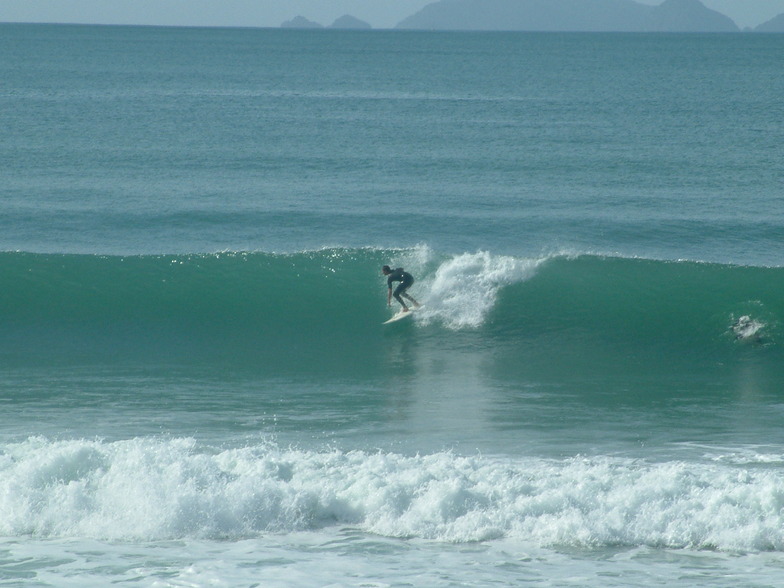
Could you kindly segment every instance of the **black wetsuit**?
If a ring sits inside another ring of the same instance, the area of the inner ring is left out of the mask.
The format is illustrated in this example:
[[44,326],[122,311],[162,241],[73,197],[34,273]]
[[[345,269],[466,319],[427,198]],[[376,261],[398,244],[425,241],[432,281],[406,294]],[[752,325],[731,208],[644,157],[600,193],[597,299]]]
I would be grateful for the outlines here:
[[406,291],[414,282],[413,276],[402,269],[404,268],[397,268],[388,275],[388,287],[392,289],[392,283],[397,281],[401,283],[396,288],[393,293],[394,298],[404,306],[406,304],[401,300],[400,295]]

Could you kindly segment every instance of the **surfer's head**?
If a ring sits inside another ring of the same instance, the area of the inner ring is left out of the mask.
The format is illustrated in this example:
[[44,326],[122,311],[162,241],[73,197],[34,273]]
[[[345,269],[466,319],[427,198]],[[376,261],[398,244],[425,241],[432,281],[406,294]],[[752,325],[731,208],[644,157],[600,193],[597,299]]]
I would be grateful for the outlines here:
[[382,268],[382,273],[385,275],[387,275],[391,273],[391,269],[390,266],[386,265],[385,264]]

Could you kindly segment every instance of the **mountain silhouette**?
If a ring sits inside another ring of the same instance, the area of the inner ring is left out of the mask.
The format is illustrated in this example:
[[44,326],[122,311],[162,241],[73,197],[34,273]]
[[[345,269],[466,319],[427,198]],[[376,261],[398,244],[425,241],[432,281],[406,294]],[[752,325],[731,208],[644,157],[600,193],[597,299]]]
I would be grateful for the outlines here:
[[783,13],[764,23],[763,23],[754,29],[755,32],[775,32],[779,33],[784,32],[784,13]]
[[370,24],[366,22],[349,15],[344,15],[333,22],[329,28],[338,29],[370,29],[372,28]]
[[281,28],[289,28],[312,29],[319,29],[324,27],[317,22],[311,21],[306,18],[302,16],[298,16],[288,21],[286,21],[281,24]]
[[738,32],[738,27],[732,20],[718,12],[708,9],[698,0],[666,0],[659,6],[642,5],[632,0],[441,0],[430,4],[396,25],[400,29],[460,30],[568,31],[689,32]]

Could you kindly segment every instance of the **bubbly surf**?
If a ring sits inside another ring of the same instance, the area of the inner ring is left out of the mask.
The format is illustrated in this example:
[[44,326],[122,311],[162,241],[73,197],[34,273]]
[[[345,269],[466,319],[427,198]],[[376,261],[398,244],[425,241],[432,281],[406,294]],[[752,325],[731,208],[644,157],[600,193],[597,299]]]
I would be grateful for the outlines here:
[[564,460],[520,459],[440,453],[420,456],[354,451],[314,452],[280,448],[270,443],[225,450],[201,446],[194,439],[139,439],[111,442],[33,438],[23,442],[3,445],[0,463],[0,534],[44,538],[85,537],[102,540],[155,541],[189,538],[233,540],[348,525],[383,537],[416,538],[449,542],[472,542],[503,538],[524,540],[541,547],[593,547],[642,546],[735,551],[784,549],[783,476],[765,460],[740,466],[729,464],[644,463],[608,458],[572,458]]

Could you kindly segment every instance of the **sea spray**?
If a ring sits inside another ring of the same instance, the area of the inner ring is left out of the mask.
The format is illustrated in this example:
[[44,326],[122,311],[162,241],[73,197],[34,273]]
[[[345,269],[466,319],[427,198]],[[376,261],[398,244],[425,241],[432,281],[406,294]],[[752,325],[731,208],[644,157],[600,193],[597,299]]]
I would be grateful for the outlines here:
[[510,256],[495,256],[483,251],[475,253],[466,253],[449,258],[438,267],[428,284],[429,289],[426,296],[427,308],[421,315],[424,320],[436,318],[450,328],[454,329],[479,327],[484,323],[488,314],[495,305],[497,294],[502,287],[523,281],[531,277],[542,260],[531,260],[515,258]]
[[25,442],[2,445],[0,457],[0,533],[7,536],[72,537],[118,540],[165,540],[189,538],[235,539],[345,525],[386,537],[417,537],[433,541],[468,542],[509,537],[541,546],[605,547],[622,545],[749,551],[784,549],[784,476],[776,469],[721,464],[651,463],[607,457],[551,459],[456,455],[450,452],[411,456],[392,453],[335,450],[319,452],[279,448],[271,443],[227,449],[203,446],[191,439],[138,438],[112,442],[32,438]]

